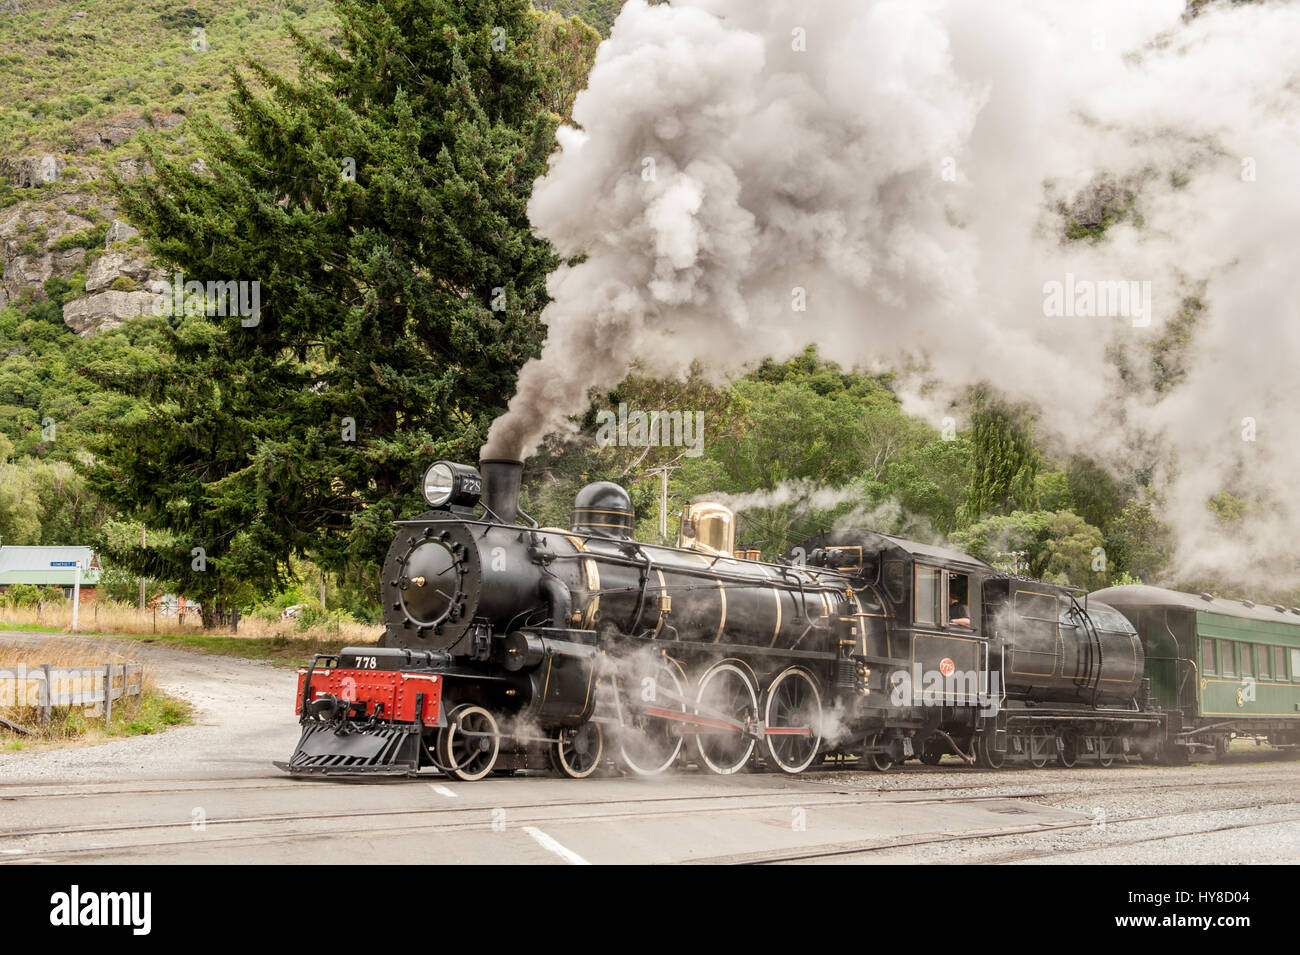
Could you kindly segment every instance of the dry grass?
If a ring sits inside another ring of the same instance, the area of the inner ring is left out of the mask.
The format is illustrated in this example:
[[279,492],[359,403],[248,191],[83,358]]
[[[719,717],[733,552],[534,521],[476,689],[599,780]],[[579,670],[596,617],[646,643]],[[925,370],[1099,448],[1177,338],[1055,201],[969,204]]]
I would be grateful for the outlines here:
[[[81,605],[78,623],[78,633],[175,636],[182,635],[224,635],[250,639],[287,639],[346,645],[370,643],[377,639],[378,626],[350,622],[332,623],[299,629],[294,619],[269,621],[253,616],[241,618],[237,634],[225,629],[203,630],[201,618],[196,613],[188,613],[182,618],[147,609],[142,612],[132,605],[110,602]],[[0,608],[0,629],[35,629],[71,633],[72,607],[70,600],[40,608]]]
[[[238,634],[225,630],[204,631],[197,615],[188,613],[184,620],[147,610],[142,613],[129,604],[101,603],[81,606],[78,634],[105,634],[143,642],[232,657],[267,661],[277,666],[296,667],[306,664],[317,654],[334,654],[346,646],[375,644],[382,635],[383,627],[345,622],[300,629],[294,619],[268,621],[253,617],[241,619]],[[41,608],[0,608],[0,629],[54,632],[71,632],[71,603],[67,602]]]
[[[148,666],[143,670],[140,695],[123,697],[113,702],[113,720],[104,722],[102,705],[52,707],[48,723],[43,723],[40,707],[28,704],[38,693],[39,681],[29,680],[18,685],[15,699],[0,707],[0,717],[34,732],[33,737],[0,726],[0,749],[45,749],[99,742],[115,737],[149,734],[192,720],[190,705],[163,694],[155,684]],[[21,666],[32,670],[44,665],[62,668],[102,666],[106,664],[136,662],[109,644],[96,645],[53,639],[32,647],[0,646],[0,667],[12,670]]]

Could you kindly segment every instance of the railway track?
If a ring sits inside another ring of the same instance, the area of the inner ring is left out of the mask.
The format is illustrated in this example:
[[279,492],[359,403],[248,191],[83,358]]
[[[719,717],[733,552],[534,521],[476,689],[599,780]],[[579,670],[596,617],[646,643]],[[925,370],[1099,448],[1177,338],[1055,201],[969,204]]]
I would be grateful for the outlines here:
[[[539,815],[527,818],[527,822],[599,821],[618,818],[649,817],[706,811],[745,812],[796,807],[879,805],[882,801],[897,804],[924,804],[1015,800],[1035,797],[1036,793],[1020,792],[950,797],[881,800],[882,793],[825,792],[763,791],[756,793],[640,797],[623,799],[577,800],[564,802],[548,801],[469,806],[423,806],[406,808],[364,809],[327,812],[288,813],[206,819],[205,828],[260,824],[413,816],[438,818],[503,810],[508,813],[552,810],[596,808],[607,810],[611,807],[666,804],[664,809],[656,811],[601,812],[591,815]],[[191,820],[172,820],[104,825],[0,830],[0,841],[49,835],[68,835],[153,830],[192,830]],[[476,821],[442,827],[449,829],[486,828],[486,823]],[[744,805],[712,805],[702,808],[691,808],[690,804],[737,802]],[[371,829],[366,832],[381,832],[385,829]]]
[[[1093,828],[1093,819],[1080,822],[1030,826],[990,833],[936,834],[803,850],[723,855],[694,860],[689,864],[752,864],[761,865],[806,862],[835,858],[843,859],[922,846],[991,841],[1034,835]],[[1027,850],[1003,857],[973,860],[981,864],[1004,864],[1077,852],[1086,852],[1203,835],[1223,831],[1232,831],[1300,822],[1300,813],[1285,819],[1245,823],[1227,826],[1215,826],[1156,836],[1150,836],[1070,849]],[[1108,820],[1107,826],[1115,828],[1126,825],[1215,812],[1230,812],[1279,805],[1295,805],[1294,799],[1278,802],[1256,802],[1231,807],[1201,808]]]

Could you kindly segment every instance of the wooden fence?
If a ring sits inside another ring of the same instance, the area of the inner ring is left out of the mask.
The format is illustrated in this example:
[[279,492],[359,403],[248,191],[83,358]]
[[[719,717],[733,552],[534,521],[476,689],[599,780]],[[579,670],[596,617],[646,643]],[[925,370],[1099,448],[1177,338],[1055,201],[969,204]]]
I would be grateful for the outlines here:
[[52,708],[68,706],[94,707],[95,711],[87,715],[102,715],[106,722],[111,719],[114,701],[142,694],[144,664],[127,663],[69,667],[42,666],[30,668],[24,666],[0,668],[0,706],[34,706],[38,708],[42,722],[49,722]]

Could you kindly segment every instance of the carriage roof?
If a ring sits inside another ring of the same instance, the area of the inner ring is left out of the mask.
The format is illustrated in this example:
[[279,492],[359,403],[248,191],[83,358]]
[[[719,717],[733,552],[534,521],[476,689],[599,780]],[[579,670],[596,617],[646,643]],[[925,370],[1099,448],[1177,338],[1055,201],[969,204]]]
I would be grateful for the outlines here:
[[1300,626],[1300,615],[1295,608],[1278,610],[1274,605],[1257,604],[1250,606],[1239,600],[1187,593],[1146,585],[1122,585],[1091,592],[1090,596],[1118,609],[1139,608],[1175,608],[1189,611],[1211,613],[1259,621]]

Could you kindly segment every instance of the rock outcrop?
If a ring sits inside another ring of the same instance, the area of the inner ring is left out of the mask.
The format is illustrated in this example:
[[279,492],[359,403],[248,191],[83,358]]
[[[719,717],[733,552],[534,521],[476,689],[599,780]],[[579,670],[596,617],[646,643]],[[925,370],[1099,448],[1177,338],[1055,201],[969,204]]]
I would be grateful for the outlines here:
[[82,337],[90,337],[101,331],[117,327],[128,319],[152,313],[158,298],[156,294],[141,291],[129,292],[108,290],[95,293],[64,305],[63,314],[65,324]]
[[66,164],[64,160],[53,155],[46,154],[39,156],[0,160],[0,175],[4,175],[14,187],[29,188],[59,181]]
[[115,243],[125,241],[139,234],[138,230],[119,219],[114,219],[111,224],[106,235],[105,248],[110,249]]
[[119,278],[127,278],[136,284],[144,282],[149,276],[151,269],[147,262],[130,256],[121,252],[108,252],[94,262],[86,275],[85,285],[87,292],[94,292],[106,289]]
[[58,239],[64,235],[91,229],[91,221],[67,210],[49,211],[25,207],[21,204],[0,213],[0,306],[29,296],[38,300],[44,297],[44,283],[51,277],[71,278],[85,262],[87,250],[81,247],[57,250],[53,247]]
[[85,152],[93,149],[114,147],[129,141],[141,132],[148,129],[170,129],[180,124],[185,117],[178,114],[169,114],[154,118],[151,123],[140,116],[126,116],[111,121],[105,125],[94,129],[82,130],[74,134],[77,152]]

